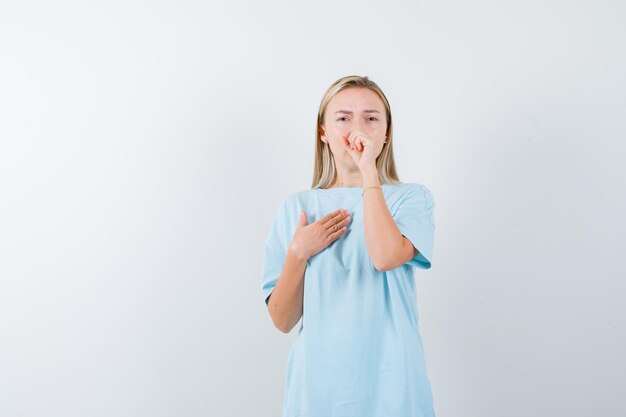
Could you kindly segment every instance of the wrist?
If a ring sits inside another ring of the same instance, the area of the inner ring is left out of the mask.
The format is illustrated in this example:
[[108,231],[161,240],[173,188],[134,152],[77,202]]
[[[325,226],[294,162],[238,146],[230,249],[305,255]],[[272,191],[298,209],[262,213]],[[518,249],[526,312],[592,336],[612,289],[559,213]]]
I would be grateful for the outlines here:
[[307,261],[309,257],[305,254],[301,253],[298,249],[291,246],[289,246],[287,252],[287,256],[292,258],[300,262],[305,262]]
[[369,187],[376,186],[381,186],[379,175],[377,170],[375,166],[374,167],[365,169],[361,171],[362,179],[362,188],[365,189]]

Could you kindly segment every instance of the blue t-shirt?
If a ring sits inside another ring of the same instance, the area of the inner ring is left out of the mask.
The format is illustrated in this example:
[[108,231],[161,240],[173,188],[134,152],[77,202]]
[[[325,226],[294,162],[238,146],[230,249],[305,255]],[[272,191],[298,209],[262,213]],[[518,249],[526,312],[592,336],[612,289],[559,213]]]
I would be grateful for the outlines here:
[[390,271],[382,272],[375,268],[368,255],[364,232],[362,187],[315,188],[290,194],[278,206],[265,246],[262,280],[262,293],[266,303],[281,273],[287,250],[298,222],[300,210],[305,210],[309,224],[338,209],[347,209],[352,217],[345,233],[317,254],[308,259],[304,277],[303,315],[299,332],[288,356],[282,417],[435,417],[433,402],[418,323],[418,314],[413,269],[427,269],[431,267],[434,238],[434,200],[428,188],[416,183],[382,184],[386,204],[401,233],[410,240],[419,252],[412,260]]

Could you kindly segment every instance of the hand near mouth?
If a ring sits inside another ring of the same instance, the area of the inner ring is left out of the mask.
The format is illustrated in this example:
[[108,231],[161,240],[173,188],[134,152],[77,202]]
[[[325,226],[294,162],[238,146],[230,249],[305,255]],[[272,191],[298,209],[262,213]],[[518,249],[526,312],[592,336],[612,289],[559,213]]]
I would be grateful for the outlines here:
[[375,164],[375,158],[376,158],[373,139],[367,134],[360,130],[356,129],[351,131],[351,132],[346,140],[346,150],[360,169],[368,168]]

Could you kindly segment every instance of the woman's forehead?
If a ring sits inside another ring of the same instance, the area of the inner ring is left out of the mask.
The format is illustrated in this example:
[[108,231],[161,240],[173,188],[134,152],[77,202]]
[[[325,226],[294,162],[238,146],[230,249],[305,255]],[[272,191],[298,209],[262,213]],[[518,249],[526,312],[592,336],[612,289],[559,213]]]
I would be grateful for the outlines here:
[[328,109],[333,111],[360,112],[367,110],[372,110],[381,112],[385,110],[381,99],[376,93],[366,88],[348,88],[337,93],[329,102]]

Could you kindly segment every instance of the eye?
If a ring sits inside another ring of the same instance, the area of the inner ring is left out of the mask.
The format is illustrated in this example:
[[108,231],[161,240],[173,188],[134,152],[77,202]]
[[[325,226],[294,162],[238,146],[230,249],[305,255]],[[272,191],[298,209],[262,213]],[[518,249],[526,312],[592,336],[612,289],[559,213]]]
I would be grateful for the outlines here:
[[342,117],[344,116],[340,117],[336,120],[339,120],[346,119],[346,117]]
[[371,119],[378,120],[376,117],[372,116],[368,119]]

